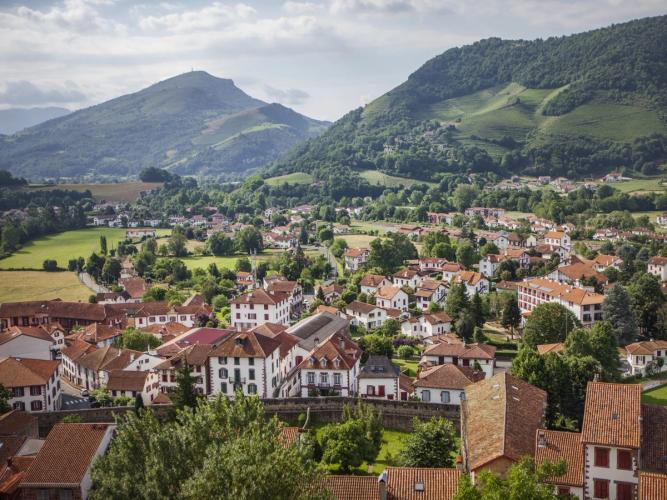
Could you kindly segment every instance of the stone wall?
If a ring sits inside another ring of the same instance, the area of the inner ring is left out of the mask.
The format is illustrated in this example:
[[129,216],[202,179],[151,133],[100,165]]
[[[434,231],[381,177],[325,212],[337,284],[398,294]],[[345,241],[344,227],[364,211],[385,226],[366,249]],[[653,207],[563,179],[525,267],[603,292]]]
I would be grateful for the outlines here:
[[[328,423],[341,421],[344,403],[353,404],[360,400],[355,398],[339,397],[315,398],[267,399],[263,401],[267,415],[277,415],[279,419],[291,424],[296,424],[300,414],[304,414],[310,409],[310,423]],[[412,421],[414,417],[425,420],[435,416],[441,416],[450,420],[459,428],[460,421],[459,407],[455,405],[438,404],[407,401],[396,401],[364,399],[364,402],[371,404],[383,415],[384,424],[386,428],[405,431],[410,431],[412,427]],[[115,417],[123,414],[128,411],[133,411],[133,407],[101,408],[47,412],[36,414],[39,420],[39,430],[40,436],[46,436],[52,427],[68,415],[79,415],[83,421],[93,423],[114,421]],[[163,418],[170,414],[172,409],[170,405],[151,406],[158,418]]]

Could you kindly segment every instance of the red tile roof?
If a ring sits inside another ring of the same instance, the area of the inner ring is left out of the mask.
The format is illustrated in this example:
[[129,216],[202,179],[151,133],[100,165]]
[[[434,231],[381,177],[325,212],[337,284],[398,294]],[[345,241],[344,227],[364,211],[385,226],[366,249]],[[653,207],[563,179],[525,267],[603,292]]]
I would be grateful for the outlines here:
[[367,274],[360,280],[359,285],[369,287],[378,287],[386,277],[384,276],[371,274]]
[[582,442],[587,443],[620,447],[639,448],[641,432],[640,426],[641,414],[641,384],[621,384],[597,382],[589,382],[587,388],[582,431]]
[[303,369],[317,369],[322,368],[322,361],[326,360],[326,367],[329,369],[334,369],[336,359],[339,363],[339,369],[351,370],[360,358],[361,354],[361,350],[357,344],[345,336],[338,334],[333,334],[319,344],[305,357],[300,366]]
[[24,358],[14,358],[10,357],[0,361],[0,384],[7,388],[46,385],[50,377],[57,373],[60,362],[53,360],[44,360]]
[[141,392],[144,390],[149,373],[148,371],[128,370],[114,370],[109,373],[107,385],[107,390],[126,391],[132,391]]
[[387,500],[451,500],[455,496],[461,474],[460,470],[449,468],[423,468],[387,467],[386,474]]
[[285,292],[268,292],[262,289],[255,289],[249,293],[241,295],[230,302],[233,304],[259,304],[274,305],[287,300],[288,296]]
[[642,420],[641,425],[641,456],[640,463],[642,469],[657,472],[667,473],[667,407],[661,406],[641,405]]
[[442,342],[428,347],[423,353],[423,356],[453,356],[466,359],[494,359],[496,350],[495,346],[484,344],[453,344]]
[[639,475],[639,493],[638,500],[665,500],[665,492],[667,492],[667,474],[661,474],[641,471]]
[[239,332],[231,335],[226,339],[215,349],[211,352],[210,356],[243,357],[241,358],[256,357],[266,358],[273,352],[280,347],[280,341],[251,331],[246,332]]
[[4,344],[16,338],[23,336],[23,335],[53,343],[53,339],[47,331],[40,326],[36,327],[24,327],[12,326],[7,331],[0,333],[0,345]]
[[556,463],[561,460],[565,460],[567,464],[567,469],[565,474],[557,477],[549,478],[548,482],[555,484],[577,487],[583,486],[584,480],[584,448],[581,442],[581,433],[566,432],[539,429],[536,431],[535,452],[535,461],[537,465],[541,464],[548,460],[552,463]]
[[[37,430],[37,417],[27,412],[16,410],[12,410],[0,416],[0,435],[4,436],[20,434],[32,435],[31,429]],[[33,437],[37,437],[35,434]]]
[[69,424],[59,423],[54,426],[47,437],[44,444],[26,473],[22,483],[22,487],[34,487],[63,486],[78,487],[91,466],[97,452],[109,428],[114,426],[110,424],[91,424],[75,423]]
[[378,479],[374,476],[331,475],[326,475],[323,480],[325,490],[331,493],[334,500],[375,500],[379,499],[379,488]]
[[421,371],[418,377],[414,382],[414,387],[420,387],[444,389],[462,390],[469,385],[484,378],[484,373],[475,373],[472,369],[451,364],[447,364],[428,368]]

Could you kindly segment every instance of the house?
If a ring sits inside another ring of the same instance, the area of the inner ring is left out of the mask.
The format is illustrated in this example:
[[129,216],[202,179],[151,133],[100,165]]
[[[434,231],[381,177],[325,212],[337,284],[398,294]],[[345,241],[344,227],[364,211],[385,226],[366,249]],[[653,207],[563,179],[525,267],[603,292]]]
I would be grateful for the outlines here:
[[13,409],[22,411],[35,412],[52,411],[59,410],[61,406],[60,373],[60,362],[53,360],[8,357],[0,360],[0,384],[12,393],[8,403]]
[[402,226],[398,228],[398,232],[403,234],[414,240],[420,237],[425,230],[425,229],[420,226]]
[[418,262],[419,270],[423,272],[427,272],[440,271],[444,265],[449,262],[444,258],[432,257],[427,257],[425,258],[420,258]]
[[558,255],[560,262],[566,262],[569,258],[570,254],[569,250],[568,250],[563,247],[555,245],[545,244],[539,244],[534,247],[535,252],[540,255],[543,260],[550,260],[554,255]]
[[551,353],[557,354],[563,352],[565,347],[565,344],[561,342],[561,343],[540,344],[536,346],[537,350],[540,355],[545,355]]
[[164,393],[168,393],[176,389],[177,385],[177,371],[186,365],[190,368],[190,373],[194,380],[194,387],[198,394],[205,395],[212,394],[211,379],[209,361],[209,355],[215,347],[210,344],[198,343],[180,348],[175,354],[153,368],[158,376],[159,392]]
[[569,235],[563,231],[549,231],[544,234],[544,243],[548,245],[559,246],[565,249],[569,252],[571,249],[571,239]]
[[94,345],[78,340],[73,340],[61,352],[61,373],[63,377],[71,383],[81,386],[84,383],[81,375],[81,369],[78,364],[78,360],[87,353],[97,350],[97,349]]
[[602,273],[608,268],[612,267],[620,271],[620,267],[623,262],[619,257],[611,255],[598,254],[593,260],[593,268],[598,272]]
[[129,277],[127,278],[120,278],[118,281],[118,285],[120,286],[129,294],[130,298],[129,302],[141,302],[142,298],[144,294],[148,288],[147,284],[143,278],[137,277]]
[[405,398],[401,398],[400,386],[399,382],[400,374],[400,370],[399,366],[392,363],[390,359],[385,356],[377,355],[370,355],[358,374],[359,394],[365,398],[371,398],[395,400],[407,399],[407,394]]
[[303,308],[303,290],[297,281],[280,280],[276,280],[269,282],[265,288],[267,292],[277,294],[287,294],[289,303],[289,312],[291,317],[299,317]]
[[370,253],[370,249],[361,247],[359,248],[352,248],[347,250],[344,255],[344,264],[345,270],[351,272],[355,272],[359,270],[368,260]]
[[488,254],[479,261],[479,273],[485,277],[492,278],[495,274],[499,267],[502,260],[500,254]]
[[667,489],[667,474],[663,474],[647,472],[639,472],[639,491],[638,500],[650,500],[659,499]]
[[123,332],[122,329],[112,326],[96,323],[87,326],[82,330],[74,334],[70,335],[69,339],[75,339],[87,342],[99,348],[114,344],[116,340],[120,338]]
[[85,500],[92,485],[91,470],[95,459],[106,452],[115,430],[116,426],[112,424],[96,423],[57,423],[51,430],[34,460],[25,473],[20,485],[21,498],[32,499],[68,498]]
[[593,322],[603,320],[602,305],[605,296],[584,289],[544,278],[532,278],[518,283],[518,299],[519,307],[522,313],[529,313],[540,304],[554,302],[562,305],[571,311],[584,326],[591,326]]
[[461,272],[465,270],[464,266],[458,263],[448,263],[444,265],[443,264],[442,268],[443,280],[451,283],[456,276]]
[[156,237],[157,233],[155,229],[151,228],[136,228],[132,229],[128,229],[126,232],[126,239],[140,239],[148,237]]
[[441,335],[450,331],[452,322],[451,318],[444,312],[429,314],[424,314],[418,317],[413,317],[406,320],[401,324],[401,330],[404,335],[415,337],[423,339],[431,336]]
[[465,386],[465,397],[461,404],[461,427],[463,466],[473,480],[480,471],[488,470],[503,476],[512,465],[525,456],[533,456],[536,430],[544,427],[544,416],[547,395],[544,391],[504,372],[485,380]]
[[606,175],[602,178],[603,182],[607,183],[620,182],[624,180],[626,180],[627,179],[623,177],[621,173],[617,172],[610,172],[610,173]]
[[582,449],[580,433],[538,429],[536,433],[535,452],[535,462],[539,465],[547,461],[555,464],[564,459],[567,465],[566,473],[558,477],[548,478],[546,482],[554,485],[555,492],[560,495],[570,494],[583,500],[584,476],[584,454]]
[[77,326],[84,326],[96,322],[111,324],[122,321],[125,316],[125,312],[113,310],[109,305],[94,304],[79,302],[68,302],[57,300],[10,302],[0,303],[0,332],[12,326],[36,326],[57,323],[67,331]]
[[353,323],[363,326],[367,330],[372,330],[381,327],[387,319],[387,311],[381,307],[369,304],[355,300],[346,306],[345,311],[346,314],[354,318]]
[[379,288],[376,294],[376,305],[385,309],[396,309],[406,312],[408,309],[408,305],[409,298],[406,292],[396,286],[384,286]]
[[421,401],[433,403],[450,404],[460,406],[463,398],[464,400],[464,391],[467,386],[484,378],[484,374],[480,372],[474,372],[471,368],[459,366],[451,364],[445,364],[422,369],[413,383],[416,395]]
[[598,284],[603,285],[608,284],[608,278],[603,274],[595,270],[591,261],[585,262],[577,262],[567,265],[560,266],[553,271],[547,276],[549,279],[563,283],[568,283],[581,288],[588,287],[581,281],[594,279]]
[[422,310],[427,311],[431,303],[440,304],[444,301],[447,295],[448,288],[445,283],[446,282],[430,279],[424,279],[418,286],[415,292],[415,299],[417,308]]
[[495,346],[483,344],[453,344],[442,342],[428,347],[423,351],[420,363],[423,366],[428,366],[450,364],[472,368],[478,371],[482,371],[487,379],[492,377],[494,373],[495,363],[495,354],[496,350]]
[[345,289],[343,286],[334,283],[329,285],[320,285],[315,288],[315,295],[317,296],[320,289],[322,292],[323,297],[326,304],[330,304],[340,298]]
[[494,218],[500,218],[504,216],[506,210],[499,208],[476,207],[472,207],[465,210],[465,215],[469,217],[479,216],[483,218],[493,217]]
[[236,276],[235,283],[239,289],[243,291],[245,290],[249,290],[255,287],[256,282],[253,273],[241,271],[237,271],[235,274]]
[[662,281],[667,281],[667,257],[654,256],[650,258],[648,262],[648,272],[658,277]]
[[216,348],[210,352],[209,359],[211,370],[212,388],[214,393],[220,393],[233,397],[234,393],[239,390],[248,395],[257,395],[261,398],[273,397],[280,385],[281,379],[280,365],[281,359],[281,341],[277,338],[261,334],[255,331],[233,333]]
[[106,386],[108,393],[113,397],[125,396],[135,398],[140,394],[144,405],[150,405],[160,392],[160,386],[157,372],[152,371],[129,370],[113,370],[109,374]]
[[358,376],[360,371],[361,357],[362,352],[358,345],[345,335],[335,333],[318,344],[304,359],[299,366],[300,390],[301,397],[318,396],[332,396],[338,395],[346,397],[358,394]]
[[96,294],[96,302],[99,304],[119,304],[126,303],[131,301],[131,297],[127,291],[124,290],[120,292],[100,292]]
[[404,269],[393,274],[392,277],[393,284],[398,287],[407,286],[415,290],[419,285],[423,278],[417,271],[410,269]]
[[44,327],[40,326],[12,326],[7,330],[0,333],[0,358],[13,356],[13,357],[49,360],[54,359],[54,340]]
[[265,246],[277,248],[287,250],[298,246],[298,241],[297,237],[291,234],[285,234],[273,232],[270,232],[264,235],[264,242]]
[[522,248],[509,248],[501,251],[500,256],[501,260],[511,260],[517,262],[519,265],[519,267],[525,269],[529,267],[530,261],[530,256],[527,251]]
[[231,325],[237,330],[248,330],[267,322],[285,325],[289,325],[290,311],[290,296],[284,292],[268,292],[263,289],[256,289],[248,293],[237,297],[230,302],[231,306]]
[[16,410],[10,410],[0,416],[0,436],[12,436],[30,438],[38,438],[38,417],[27,412]]
[[367,295],[376,294],[378,288],[391,285],[392,283],[384,276],[371,274],[367,274],[361,279],[359,283],[360,289],[360,293],[363,293]]
[[442,213],[428,212],[427,215],[431,224],[440,224],[453,225],[454,217],[457,215],[453,213]]
[[477,293],[481,294],[488,293],[490,289],[488,280],[481,273],[472,271],[461,271],[454,279],[454,283],[462,283],[466,286],[466,290],[469,296],[471,296]]
[[166,302],[147,302],[139,304],[128,304],[108,307],[117,307],[122,308],[128,318],[132,319],[136,328],[143,328],[156,324],[160,325],[173,322],[178,322],[191,328],[197,324],[199,316],[207,319],[211,316],[212,312],[211,308],[206,304],[200,305],[188,305],[174,306],[170,305]]
[[667,213],[665,213],[658,215],[656,218],[656,223],[661,226],[667,226]]
[[[78,341],[76,343],[62,350],[63,374],[72,384],[89,390],[99,388],[107,383],[109,373],[114,370],[124,369],[143,353],[127,349],[118,349],[109,345],[99,349],[89,344]],[[87,344],[91,349],[80,345]]]
[[[627,345],[623,349],[625,353],[624,358],[629,367],[628,375],[635,375],[639,374],[646,375],[646,371],[650,367],[657,371],[663,371],[667,370],[667,340],[653,340],[637,342]],[[663,366],[659,368],[659,363],[658,359],[662,359]]]

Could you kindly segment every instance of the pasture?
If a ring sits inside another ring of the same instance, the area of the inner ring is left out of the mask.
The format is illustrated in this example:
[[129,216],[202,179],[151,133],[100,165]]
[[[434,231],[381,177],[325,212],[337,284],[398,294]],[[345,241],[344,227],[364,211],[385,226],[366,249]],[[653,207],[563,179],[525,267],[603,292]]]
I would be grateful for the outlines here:
[[301,172],[295,172],[288,174],[265,179],[265,184],[272,186],[278,186],[284,184],[313,184],[313,179],[312,175],[307,173]]
[[67,272],[23,271],[0,271],[0,303],[31,300],[42,300],[59,298],[66,301],[86,301],[93,292],[79,281],[75,273]]
[[[187,268],[191,270],[198,269],[207,269],[211,263],[215,263],[218,268],[225,268],[234,270],[237,261],[243,257],[248,257],[247,255],[237,254],[233,256],[215,256],[209,255],[205,256],[199,255],[194,255],[180,258],[185,264]],[[281,254],[284,251],[280,249],[266,249],[256,256],[257,262],[264,262]],[[320,253],[316,250],[308,250],[304,253],[310,257],[316,256]]]
[[59,189],[72,190],[80,192],[90,190],[94,199],[99,202],[106,201],[106,202],[131,203],[136,201],[142,191],[147,191],[161,187],[164,184],[160,182],[140,182],[135,182],[100,184],[62,184],[42,186],[30,186],[29,189],[36,190],[50,190]]
[[426,184],[432,186],[436,185],[436,183],[405,178],[389,175],[376,170],[367,170],[360,172],[360,176],[372,185],[378,185],[391,188],[403,186],[408,187],[418,184]]

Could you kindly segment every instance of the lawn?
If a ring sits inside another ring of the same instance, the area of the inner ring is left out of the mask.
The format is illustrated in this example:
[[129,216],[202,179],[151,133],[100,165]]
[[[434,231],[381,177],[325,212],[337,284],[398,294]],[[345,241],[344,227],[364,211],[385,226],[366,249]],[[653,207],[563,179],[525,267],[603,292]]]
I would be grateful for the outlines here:
[[667,406],[667,384],[665,384],[656,388],[642,393],[642,403],[654,405]]
[[353,234],[348,235],[338,236],[336,237],[342,239],[347,242],[349,248],[357,248],[361,247],[370,248],[370,242],[378,238],[375,236],[363,235]]
[[610,183],[609,185],[622,192],[627,193],[654,192],[661,192],[666,189],[665,184],[662,183],[662,178],[652,178],[648,179],[632,179],[632,180],[614,183]]
[[400,367],[401,372],[411,377],[416,377],[417,375],[419,360],[405,360],[397,358],[393,358],[392,362]]
[[[206,269],[211,263],[215,263],[218,268],[225,268],[234,270],[237,260],[248,255],[240,254],[232,256],[222,256],[218,257],[214,256],[194,256],[182,257],[181,259],[185,264],[188,269],[193,270],[199,268]],[[266,261],[270,258],[280,254],[285,250],[277,249],[266,249],[265,251],[257,255],[257,262],[261,262]],[[319,255],[318,250],[309,250],[305,252],[306,256],[313,257]]]
[[284,175],[265,179],[265,184],[272,186],[276,186],[288,183],[291,184],[313,184],[313,179],[312,175],[307,173],[301,172],[295,172],[288,174]]
[[0,281],[2,285],[0,289],[0,303],[30,300],[39,300],[59,298],[66,301],[86,301],[93,292],[88,288],[80,283],[76,275],[70,272],[62,272],[48,273],[44,271],[0,271]]
[[[99,242],[100,236],[105,235],[107,239],[108,249],[114,248],[121,241],[125,239],[126,228],[88,228],[78,230],[68,231],[36,239],[27,243],[19,250],[7,258],[0,260],[0,269],[12,269],[41,270],[45,259],[55,259],[59,267],[66,268],[69,260],[80,256],[86,258],[94,251],[99,252]],[[170,230],[158,230],[158,234],[167,234]]]
[[431,182],[392,176],[376,170],[366,170],[361,172],[360,171],[360,176],[372,185],[379,185],[392,188],[401,186],[408,187],[417,184],[425,184],[433,186],[437,184]]
[[141,192],[157,188],[162,187],[163,183],[157,182],[126,182],[128,183],[102,184],[61,184],[55,185],[30,187],[29,189],[42,190],[64,189],[82,192],[86,190],[90,190],[95,201],[120,202],[124,202],[131,203],[137,200]]

